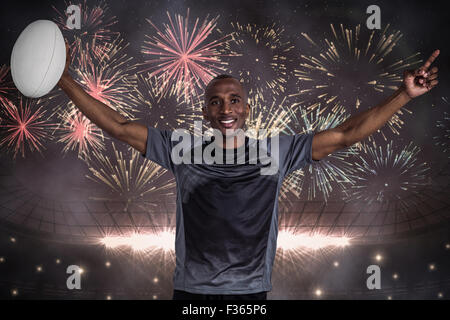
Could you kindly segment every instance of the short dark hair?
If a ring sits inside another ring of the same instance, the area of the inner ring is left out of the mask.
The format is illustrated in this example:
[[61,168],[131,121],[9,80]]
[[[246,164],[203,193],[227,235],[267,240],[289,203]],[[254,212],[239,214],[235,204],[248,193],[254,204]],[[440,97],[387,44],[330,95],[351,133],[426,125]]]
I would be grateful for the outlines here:
[[248,94],[244,86],[241,81],[237,78],[229,74],[220,74],[211,79],[207,85],[204,90],[204,96],[206,101],[206,93],[213,81],[223,79],[227,79],[229,78],[237,80],[241,85],[243,89],[245,96],[245,102],[247,103]]
[[229,78],[233,78],[239,81],[238,79],[231,75],[227,74],[221,74],[216,76],[210,81],[210,82],[214,80],[223,79]]

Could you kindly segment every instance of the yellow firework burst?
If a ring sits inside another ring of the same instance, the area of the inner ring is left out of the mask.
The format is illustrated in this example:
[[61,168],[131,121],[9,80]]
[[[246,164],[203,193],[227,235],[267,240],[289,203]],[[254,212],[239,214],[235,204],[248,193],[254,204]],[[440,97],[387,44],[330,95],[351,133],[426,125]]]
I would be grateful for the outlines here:
[[285,29],[275,24],[263,27],[253,24],[243,24],[231,22],[233,30],[232,34],[232,40],[225,43],[224,47],[230,55],[229,72],[239,78],[241,82],[247,88],[249,96],[249,102],[253,105],[266,101],[273,95],[277,96],[286,92],[286,85],[288,77],[287,66],[288,59],[287,55],[294,47],[289,41],[285,41],[283,34]]
[[[406,68],[416,65],[422,61],[418,57],[421,53],[415,53],[405,58],[397,59],[391,54],[403,36],[400,31],[388,32],[389,24],[383,30],[363,31],[359,25],[352,29],[344,27],[341,23],[338,29],[331,23],[331,34],[326,34],[323,41],[316,42],[307,33],[301,33],[302,37],[310,44],[314,53],[310,55],[302,54],[300,63],[294,71],[295,76],[298,80],[298,93],[292,95],[298,98],[297,103],[313,105],[314,102],[320,102],[325,105],[342,105],[351,110],[372,107],[374,98],[381,98],[377,93],[383,93],[387,90],[396,90],[401,83],[402,79],[402,71]],[[394,133],[398,135],[403,123],[400,117],[406,112],[411,113],[409,109],[403,108],[389,120],[387,127]],[[379,131],[387,141],[384,130],[379,130]]]
[[201,96],[194,98],[195,103],[187,102],[183,97],[179,95],[175,87],[171,87],[172,89],[166,92],[160,91],[160,84],[165,80],[151,75],[147,73],[138,75],[137,87],[134,93],[139,104],[144,110],[144,120],[153,127],[170,130],[178,128],[193,129],[194,125],[194,121],[202,121],[201,104]]
[[251,105],[250,113],[246,123],[246,134],[253,139],[263,139],[269,136],[282,132],[286,132],[291,120],[291,115],[288,110],[289,101],[285,98],[281,99],[272,99],[272,103],[263,103],[262,101],[255,105]]
[[91,53],[100,59],[106,53],[104,44],[110,43],[119,33],[112,30],[118,23],[117,17],[110,14],[110,10],[105,0],[101,0],[94,4],[89,4],[85,1],[76,3],[80,8],[81,18],[81,29],[70,29],[67,23],[69,16],[66,11],[68,7],[74,3],[70,1],[59,2],[60,8],[51,5],[57,16],[52,20],[59,26],[69,43],[72,62],[81,52],[79,51],[83,43],[99,44],[93,47]]
[[385,209],[391,207],[404,212],[416,206],[421,199],[419,192],[429,184],[428,178],[430,170],[428,162],[420,162],[419,157],[421,149],[411,142],[407,145],[396,146],[392,141],[384,146],[368,145],[367,152],[360,152],[353,162],[357,174],[355,178],[356,183],[349,189],[349,194],[346,200],[353,201],[351,200],[363,201],[369,206],[380,206]]
[[297,199],[301,197],[304,175],[304,174],[303,170],[296,170],[288,175],[283,181],[282,188],[281,186],[280,192],[280,196],[282,200],[288,202],[286,203],[290,204],[290,199],[289,194],[290,194],[294,195]]
[[[335,187],[345,193],[346,189],[354,184],[354,175],[355,173],[348,159],[358,153],[358,146],[353,146],[346,149],[337,151],[324,158],[319,162],[309,165],[302,170],[304,176],[296,181],[296,184],[292,184],[294,194],[302,194],[303,190],[309,200],[316,199],[320,194],[325,201],[327,201]],[[300,134],[316,133],[333,128],[345,121],[349,116],[346,112],[344,106],[335,106],[331,108],[316,106],[302,107],[297,105],[293,105],[288,108],[291,121],[288,128],[293,134],[302,133]]]
[[150,200],[154,197],[158,197],[162,195],[173,195],[173,189],[175,185],[174,180],[163,177],[167,170],[152,162],[143,158],[139,152],[135,150],[127,151],[125,157],[123,152],[118,150],[112,141],[112,146],[114,157],[109,157],[103,152],[98,152],[94,149],[91,157],[85,159],[91,173],[87,178],[97,183],[106,185],[114,195],[113,197],[93,197],[94,200],[123,200],[129,203],[135,200]]

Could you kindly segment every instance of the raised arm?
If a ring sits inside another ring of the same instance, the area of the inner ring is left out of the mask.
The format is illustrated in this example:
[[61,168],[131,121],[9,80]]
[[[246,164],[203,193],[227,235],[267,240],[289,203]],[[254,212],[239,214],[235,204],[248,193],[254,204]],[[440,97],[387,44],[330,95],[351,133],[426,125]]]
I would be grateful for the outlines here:
[[82,113],[100,128],[113,137],[127,143],[142,153],[145,153],[147,138],[147,127],[135,121],[130,121],[108,106],[92,97],[87,93],[83,89],[69,74],[68,69],[70,62],[69,48],[66,42],[66,47],[67,57],[65,69],[61,78],[57,84],[67,95],[79,109]]
[[312,146],[312,158],[317,161],[337,150],[348,147],[366,138],[380,128],[402,107],[412,99],[429,91],[438,84],[437,75],[438,67],[429,68],[431,64],[439,54],[439,50],[435,50],[422,67],[418,69],[405,71],[402,85],[388,98],[378,105],[356,115],[351,117],[335,128],[322,131],[314,135]]

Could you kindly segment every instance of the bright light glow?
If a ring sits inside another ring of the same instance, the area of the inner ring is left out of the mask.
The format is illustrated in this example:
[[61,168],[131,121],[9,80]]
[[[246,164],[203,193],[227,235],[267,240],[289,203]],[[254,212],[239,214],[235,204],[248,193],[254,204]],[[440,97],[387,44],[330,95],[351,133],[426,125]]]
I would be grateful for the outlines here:
[[430,264],[429,266],[429,270],[432,271],[434,271],[436,267],[435,264]]
[[[162,232],[151,234],[141,234],[135,233],[128,236],[107,236],[99,240],[99,242],[109,249],[116,249],[122,247],[128,247],[135,251],[144,251],[157,249],[161,249],[165,251],[169,251],[174,250],[175,234],[173,231],[162,231]],[[316,250],[328,247],[345,247],[350,245],[350,238],[346,237],[334,237],[321,235],[319,234],[311,236],[303,234],[297,234],[283,230],[279,232],[278,239],[278,248],[285,250],[305,249]]]
[[317,289],[315,292],[315,295],[319,297],[322,295],[322,290],[321,289]]
[[379,254],[377,254],[375,257],[376,261],[380,261],[384,258]]
[[302,248],[302,247],[307,249],[316,250],[331,246],[334,247],[347,247],[350,243],[350,238],[346,237],[334,237],[321,235],[319,234],[311,236],[303,234],[296,234],[285,230],[279,231],[278,240],[278,248],[285,250],[293,250]]
[[107,248],[114,249],[125,246],[126,247],[131,247],[132,250],[137,251],[143,251],[158,248],[167,251],[173,250],[174,246],[175,238],[175,233],[168,231],[163,231],[163,232],[152,234],[140,234],[136,233],[129,236],[107,236],[99,241]]

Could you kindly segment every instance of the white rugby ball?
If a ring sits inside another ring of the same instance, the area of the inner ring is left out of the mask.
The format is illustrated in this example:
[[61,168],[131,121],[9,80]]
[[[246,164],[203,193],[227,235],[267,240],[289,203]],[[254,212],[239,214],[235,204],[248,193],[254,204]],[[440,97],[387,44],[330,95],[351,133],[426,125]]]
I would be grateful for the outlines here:
[[59,28],[54,22],[47,20],[37,20],[26,27],[21,33],[15,43],[12,51],[11,60],[11,72],[14,83],[21,93],[26,96],[32,98],[42,97],[50,92],[58,82],[65,68],[66,52],[64,38]]

